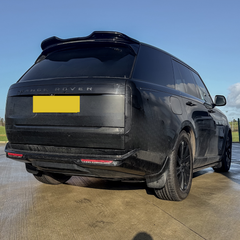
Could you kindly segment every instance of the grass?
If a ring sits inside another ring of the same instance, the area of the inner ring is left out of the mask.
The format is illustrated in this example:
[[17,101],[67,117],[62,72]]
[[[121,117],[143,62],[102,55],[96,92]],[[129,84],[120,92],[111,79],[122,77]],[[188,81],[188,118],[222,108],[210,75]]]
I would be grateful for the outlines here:
[[238,127],[238,122],[229,122],[230,126],[232,129],[232,141],[235,142],[239,142],[239,138]]
[[5,136],[0,136],[0,141],[8,141],[7,137]]
[[239,142],[239,133],[237,132],[232,132],[232,141],[235,142]]
[[232,131],[237,131],[238,129],[238,122],[229,122],[230,126],[232,129]]
[[5,127],[1,126],[0,127],[0,135],[5,134],[6,134],[5,131]]
[[5,127],[1,126],[0,127],[0,141],[8,141],[6,135],[5,131]]

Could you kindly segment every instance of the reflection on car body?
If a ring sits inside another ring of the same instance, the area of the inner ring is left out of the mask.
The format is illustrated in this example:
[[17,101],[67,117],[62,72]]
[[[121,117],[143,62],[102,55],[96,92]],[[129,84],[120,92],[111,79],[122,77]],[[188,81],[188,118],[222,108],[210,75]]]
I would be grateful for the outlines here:
[[[81,38],[67,39],[61,39],[54,37],[44,40],[41,46],[43,51],[31,68],[14,84],[9,89],[6,108],[6,132],[9,141],[5,150],[8,157],[25,163],[27,171],[33,174],[37,180],[49,184],[57,184],[66,182],[72,175],[96,177],[112,180],[130,180],[140,181],[145,180],[148,187],[154,189],[157,196],[162,199],[171,200],[181,200],[187,197],[191,187],[192,173],[206,167],[212,167],[217,171],[228,171],[231,163],[231,131],[226,116],[215,107],[226,105],[226,99],[218,94],[213,102],[209,93],[198,73],[192,68],[175,57],[161,50],[133,39],[121,33],[115,32],[93,32],[90,36]],[[63,108],[59,107],[56,100],[56,96],[61,96],[61,105],[68,101],[66,96],[80,96],[70,101],[78,101],[75,112],[67,111],[68,106],[77,102],[71,102]],[[60,110],[47,110],[47,106],[51,104]],[[38,105],[33,101],[38,95]]]

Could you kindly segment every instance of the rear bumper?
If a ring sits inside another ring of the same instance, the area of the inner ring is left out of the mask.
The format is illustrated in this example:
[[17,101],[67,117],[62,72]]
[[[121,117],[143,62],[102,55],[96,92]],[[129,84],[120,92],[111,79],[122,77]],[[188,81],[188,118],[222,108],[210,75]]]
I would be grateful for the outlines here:
[[[93,177],[111,179],[134,180],[142,180],[151,179],[150,175],[154,177],[157,173],[162,172],[164,165],[164,161],[161,163],[157,163],[145,159],[141,159],[142,154],[140,150],[136,149],[130,151],[106,149],[95,149],[73,148],[46,146],[37,145],[15,144],[7,143],[5,150],[7,157],[18,161],[26,163],[27,171],[36,175],[39,172],[51,172],[60,173],[68,175],[73,175]],[[11,156],[9,153],[16,154]]]
[[104,127],[62,127],[60,128],[56,126],[34,126],[16,125],[6,125],[6,129],[9,141],[13,142],[18,143],[26,144],[30,142],[33,145],[37,145],[40,143],[44,145],[50,146],[54,144],[56,146],[68,146],[75,147],[80,146],[84,148],[105,148],[120,149],[124,149],[124,128]]

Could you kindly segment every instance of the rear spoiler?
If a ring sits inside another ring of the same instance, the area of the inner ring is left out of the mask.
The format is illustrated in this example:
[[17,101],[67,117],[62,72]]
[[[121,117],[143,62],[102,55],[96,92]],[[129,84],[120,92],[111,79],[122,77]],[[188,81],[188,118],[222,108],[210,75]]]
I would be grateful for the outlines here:
[[93,33],[86,37],[71,38],[67,39],[62,39],[55,36],[46,39],[41,43],[41,47],[43,51],[49,48],[62,45],[69,43],[91,42],[112,42],[116,43],[135,44],[140,44],[140,42],[134,39],[129,37],[126,35],[119,32],[107,31],[94,31]]

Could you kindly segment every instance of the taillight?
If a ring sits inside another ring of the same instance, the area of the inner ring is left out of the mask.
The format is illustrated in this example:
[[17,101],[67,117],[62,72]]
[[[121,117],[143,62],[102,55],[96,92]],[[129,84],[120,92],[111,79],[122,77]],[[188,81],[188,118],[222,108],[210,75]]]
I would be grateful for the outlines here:
[[87,159],[81,159],[81,162],[86,163],[95,163],[106,164],[110,164],[114,162],[111,160],[101,160]]
[[17,158],[22,158],[23,156],[23,154],[12,153],[8,153],[6,154],[10,157]]

